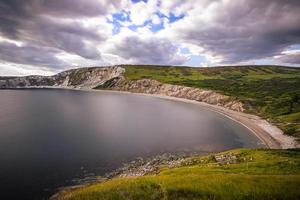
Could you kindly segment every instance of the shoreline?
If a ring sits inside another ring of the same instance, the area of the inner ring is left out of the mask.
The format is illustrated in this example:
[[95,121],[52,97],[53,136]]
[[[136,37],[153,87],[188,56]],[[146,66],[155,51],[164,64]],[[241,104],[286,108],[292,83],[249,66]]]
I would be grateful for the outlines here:
[[272,149],[282,149],[295,148],[300,147],[300,145],[291,137],[283,134],[281,130],[267,121],[263,119],[258,116],[241,112],[234,111],[223,107],[222,106],[214,105],[203,102],[181,98],[173,97],[164,95],[141,93],[135,93],[126,91],[106,90],[82,89],[75,89],[73,90],[93,91],[106,92],[117,93],[132,94],[153,97],[177,101],[194,104],[201,106],[213,112],[216,112],[242,125],[252,132],[259,140],[261,140],[266,147]]
[[267,121],[258,116],[251,114],[235,111],[220,106],[194,100],[184,99],[186,98],[180,98],[164,95],[144,93],[137,93],[126,91],[112,90],[90,89],[78,88],[56,87],[46,87],[30,87],[8,88],[5,89],[53,89],[72,90],[76,91],[97,92],[120,93],[127,94],[131,94],[158,98],[189,103],[201,106],[209,110],[220,114],[242,125],[252,132],[267,148],[274,149],[278,149],[299,148],[300,144],[292,137],[283,134],[281,130]]

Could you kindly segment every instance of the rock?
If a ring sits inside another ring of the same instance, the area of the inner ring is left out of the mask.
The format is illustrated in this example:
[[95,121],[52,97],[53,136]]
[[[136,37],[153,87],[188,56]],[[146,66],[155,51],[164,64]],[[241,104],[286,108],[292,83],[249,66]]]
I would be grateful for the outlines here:
[[188,156],[194,155],[196,154],[184,154],[180,153],[176,154],[171,154],[166,153],[159,155],[145,159],[141,158],[140,157],[133,161],[129,162],[129,164],[123,164],[123,167],[117,169],[105,175],[106,178],[121,177],[143,176],[151,173],[152,174],[158,174],[159,172],[159,167],[163,165],[169,168],[172,168],[180,166],[183,160]]
[[102,67],[86,68],[74,69],[62,72],[52,76],[36,76],[14,77],[0,77],[0,88],[38,88],[40,87],[65,88],[92,89],[101,85],[107,81],[116,77],[119,77],[125,70],[124,68],[116,66],[111,67]]
[[136,80],[127,80],[123,78],[116,79],[110,80],[110,83],[106,85],[108,90],[109,89],[121,91],[126,91],[138,93],[154,94],[159,95],[164,95],[172,97],[182,98],[204,102],[210,104],[222,106],[229,109],[241,112],[245,111],[242,103],[236,100],[232,100],[232,98],[228,96],[220,94],[214,91],[197,88],[188,87],[169,84],[165,84],[155,80],[146,79]]
[[215,160],[219,163],[222,164],[232,164],[237,163],[237,155],[231,154],[222,154],[220,155],[214,155]]

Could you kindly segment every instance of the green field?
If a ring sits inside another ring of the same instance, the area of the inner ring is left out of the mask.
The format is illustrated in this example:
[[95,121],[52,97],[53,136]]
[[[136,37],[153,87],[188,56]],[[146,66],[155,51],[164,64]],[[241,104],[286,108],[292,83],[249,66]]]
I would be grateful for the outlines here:
[[239,199],[243,200],[248,199],[300,199],[300,150],[255,150],[239,149],[217,154],[218,155],[227,156],[226,160],[217,161],[215,156],[211,155],[203,157],[196,157],[188,158],[181,162],[181,166],[174,168],[169,168],[165,166],[160,166],[160,173],[157,175],[149,175],[141,177],[121,178],[116,178],[112,180],[62,192],[58,199],[63,199],[78,200],[87,199],[92,200],[96,199],[101,200],[142,200],[146,199],[161,200],[215,199]]
[[130,80],[146,79],[154,79],[159,81],[165,83],[210,89],[236,98],[242,101],[246,106],[246,112],[255,114],[267,119],[279,127],[287,134],[300,138],[300,69],[287,67],[275,66],[232,66],[222,67],[200,68],[165,66],[134,66],[126,65],[125,77]]

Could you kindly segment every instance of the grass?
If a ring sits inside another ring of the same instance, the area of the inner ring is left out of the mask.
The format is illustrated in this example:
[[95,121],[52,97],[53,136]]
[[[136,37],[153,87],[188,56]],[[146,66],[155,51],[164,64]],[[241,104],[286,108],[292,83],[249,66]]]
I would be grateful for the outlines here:
[[167,83],[214,90],[227,95],[237,98],[246,105],[246,112],[252,113],[260,116],[274,123],[286,133],[300,139],[300,69],[287,67],[275,66],[231,66],[225,67],[203,68],[178,67],[170,66],[149,66],[145,65],[141,66],[126,65],[125,77],[130,80],[136,80],[145,78],[157,80],[164,83]]
[[87,199],[92,200],[96,199],[117,200],[117,199],[128,200],[149,199],[162,200],[175,199],[173,200],[198,199],[239,199],[243,200],[248,199],[300,199],[300,150],[255,150],[239,149],[221,153],[218,155],[225,155],[236,156],[235,162],[228,164],[225,163],[221,164],[216,161],[213,155],[202,157],[196,157],[185,159],[179,167],[170,169],[165,166],[160,166],[160,173],[157,175],[149,175],[141,177],[122,178],[118,178],[102,183],[93,184],[82,188],[65,191],[61,193],[58,199],[68,199],[72,200]]

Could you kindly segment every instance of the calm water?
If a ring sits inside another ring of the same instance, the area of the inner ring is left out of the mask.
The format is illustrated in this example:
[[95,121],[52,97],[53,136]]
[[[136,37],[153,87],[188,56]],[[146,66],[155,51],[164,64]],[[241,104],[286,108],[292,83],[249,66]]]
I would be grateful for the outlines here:
[[10,194],[10,199],[40,199],[47,196],[53,192],[55,188],[73,184],[72,179],[81,178],[88,173],[93,173],[97,175],[101,175],[120,166],[123,162],[134,159],[139,156],[150,156],[165,152],[192,151],[219,151],[241,147],[257,147],[259,142],[257,138],[241,125],[219,114],[207,110],[201,106],[151,97],[131,94],[123,94],[104,92],[89,92],[65,90],[0,90],[0,190],[1,196]]

